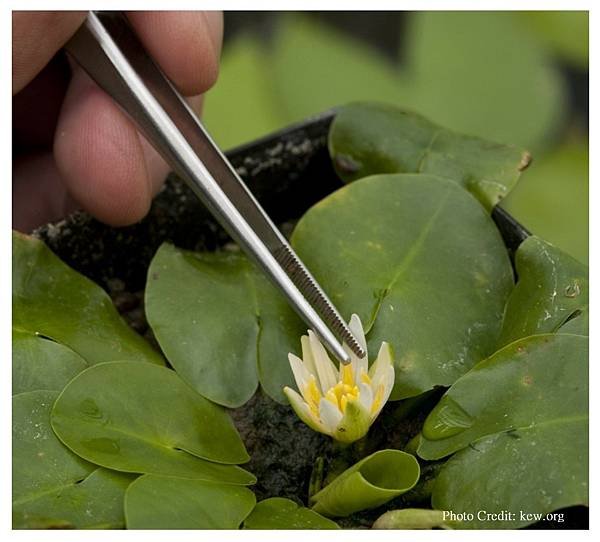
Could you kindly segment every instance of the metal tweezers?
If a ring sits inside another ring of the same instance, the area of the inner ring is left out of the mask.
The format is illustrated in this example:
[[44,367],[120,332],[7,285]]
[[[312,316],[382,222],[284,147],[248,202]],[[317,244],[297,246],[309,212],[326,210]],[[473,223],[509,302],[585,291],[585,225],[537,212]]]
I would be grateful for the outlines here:
[[194,113],[143,47],[124,15],[119,12],[89,12],[87,19],[65,46],[66,50],[103,90],[107,92],[133,120],[141,131],[172,168],[188,185],[230,235],[275,284],[298,314],[322,341],[328,350],[342,363],[348,363],[351,359],[341,343],[345,342],[351,350],[360,357],[364,356],[363,350],[336,309],[208,134]]

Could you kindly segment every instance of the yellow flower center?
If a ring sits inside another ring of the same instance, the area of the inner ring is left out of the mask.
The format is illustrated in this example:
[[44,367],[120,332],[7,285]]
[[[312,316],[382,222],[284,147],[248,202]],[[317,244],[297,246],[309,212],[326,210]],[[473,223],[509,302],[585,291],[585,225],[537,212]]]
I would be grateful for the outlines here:
[[325,398],[344,413],[349,399],[358,399],[359,395],[359,390],[358,386],[351,386],[342,382],[337,383],[334,387],[330,388],[325,395]]
[[360,395],[359,389],[355,382],[352,366],[350,365],[344,365],[341,370],[341,381],[327,391],[324,397],[335,406],[344,414],[349,399],[358,399]]
[[[327,391],[324,395],[325,399],[329,401],[344,414],[349,400],[357,400],[360,396],[359,388],[355,380],[353,369],[351,365],[344,365],[341,370],[341,380]],[[318,419],[319,414],[319,402],[323,396],[317,384],[315,375],[311,375],[305,390],[304,396],[312,414]],[[384,389],[383,385],[379,385],[376,391],[371,408],[371,414],[375,414],[382,402]],[[371,379],[364,371],[360,376],[361,382],[371,386]]]

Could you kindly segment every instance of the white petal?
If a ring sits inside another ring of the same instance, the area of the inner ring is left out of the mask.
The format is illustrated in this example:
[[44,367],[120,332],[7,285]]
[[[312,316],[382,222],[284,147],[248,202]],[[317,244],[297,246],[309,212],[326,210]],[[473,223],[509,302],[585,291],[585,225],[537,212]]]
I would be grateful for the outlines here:
[[375,361],[372,365],[369,371],[369,376],[372,382],[372,387],[376,390],[379,385],[389,378],[389,367],[393,367],[393,361],[391,348],[388,343],[382,342],[378,355]]
[[296,391],[286,386],[283,390],[291,406],[301,420],[314,430],[323,433],[327,433],[322,423],[314,417],[308,405]]
[[319,405],[319,412],[320,420],[325,430],[329,433],[333,433],[337,427],[342,418],[342,414],[339,409],[326,399],[322,398]]
[[373,392],[370,385],[361,382],[358,384],[360,396],[359,394],[359,401],[362,406],[366,411],[370,412],[373,400]]
[[309,337],[305,335],[301,337],[302,353],[302,358],[306,368],[309,373],[315,375],[317,381],[317,385],[320,385],[317,371],[311,347]]
[[309,336],[310,344],[322,392],[324,394],[337,383],[337,372],[324,347],[314,333],[309,330]]
[[394,382],[394,369],[392,365],[388,370],[387,375],[382,378],[382,382],[384,387],[384,391],[383,393],[382,400],[378,408],[373,414],[373,419],[375,419],[381,411],[383,407],[386,403],[390,395],[393,388]]
[[297,386],[299,391],[303,393],[308,383],[310,376],[310,374],[301,359],[289,352],[288,357],[289,361]]
[[352,366],[353,364],[355,378],[360,375],[361,369],[368,370],[368,358],[366,341],[362,324],[357,314],[352,314],[348,327],[360,345],[365,350],[365,355],[363,358],[359,358],[350,348],[347,344],[343,343],[344,350],[350,355]]

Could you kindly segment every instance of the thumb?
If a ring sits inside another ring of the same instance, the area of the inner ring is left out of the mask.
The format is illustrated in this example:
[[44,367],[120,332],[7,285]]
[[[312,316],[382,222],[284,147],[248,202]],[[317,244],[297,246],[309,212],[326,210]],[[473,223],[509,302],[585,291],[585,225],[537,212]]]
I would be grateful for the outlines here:
[[63,11],[65,12],[15,11],[12,17],[12,69],[13,95],[17,93],[31,81],[75,32],[85,19],[86,12]]

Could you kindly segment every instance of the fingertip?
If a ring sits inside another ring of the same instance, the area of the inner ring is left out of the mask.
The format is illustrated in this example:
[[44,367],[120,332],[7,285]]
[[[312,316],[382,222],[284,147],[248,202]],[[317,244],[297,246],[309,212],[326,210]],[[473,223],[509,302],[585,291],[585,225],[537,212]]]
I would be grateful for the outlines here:
[[167,75],[185,96],[190,96],[203,93],[215,84],[218,76],[222,34],[222,16],[221,12],[183,11],[141,12],[128,12],[128,18],[145,46]]
[[82,71],[76,70],[61,110],[54,141],[54,150],[57,166],[73,198],[88,212],[100,220],[112,226],[125,226],[141,220],[147,213],[151,204],[152,192],[141,143],[135,127],[104,92],[99,89]]

